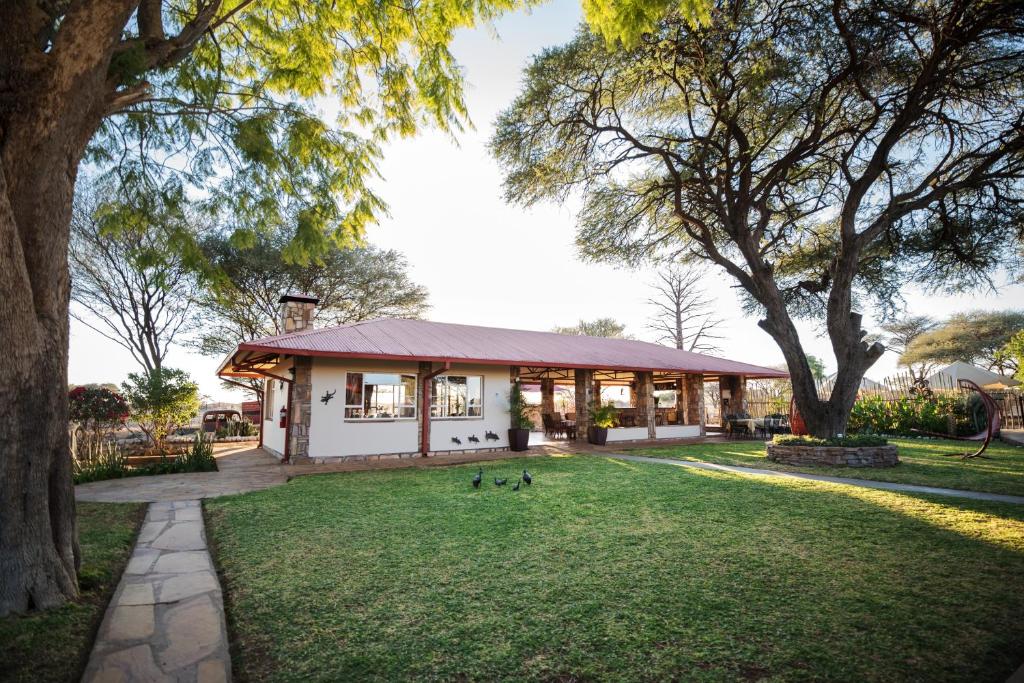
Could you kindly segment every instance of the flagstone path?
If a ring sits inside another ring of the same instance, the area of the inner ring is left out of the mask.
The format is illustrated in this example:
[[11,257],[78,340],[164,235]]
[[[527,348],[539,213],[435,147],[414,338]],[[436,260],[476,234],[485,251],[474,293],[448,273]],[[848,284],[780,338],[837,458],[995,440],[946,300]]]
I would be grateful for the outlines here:
[[189,681],[222,682],[231,680],[231,668],[221,589],[208,551],[202,518],[202,509],[198,500],[151,503],[132,556],[104,617],[83,678],[83,683]]

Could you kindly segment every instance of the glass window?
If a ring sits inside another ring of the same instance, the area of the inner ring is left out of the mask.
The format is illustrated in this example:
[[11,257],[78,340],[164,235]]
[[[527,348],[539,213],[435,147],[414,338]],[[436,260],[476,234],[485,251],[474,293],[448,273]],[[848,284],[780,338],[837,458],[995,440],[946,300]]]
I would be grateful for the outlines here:
[[274,387],[275,381],[271,379],[267,379],[265,384],[263,400],[264,402],[264,420],[273,420]]
[[442,418],[473,417],[483,417],[483,378],[479,376],[464,376],[448,375],[436,377],[432,380],[431,403],[431,416]]
[[345,405],[344,418],[367,419],[403,419],[416,417],[416,375],[390,373],[350,373],[346,377]]

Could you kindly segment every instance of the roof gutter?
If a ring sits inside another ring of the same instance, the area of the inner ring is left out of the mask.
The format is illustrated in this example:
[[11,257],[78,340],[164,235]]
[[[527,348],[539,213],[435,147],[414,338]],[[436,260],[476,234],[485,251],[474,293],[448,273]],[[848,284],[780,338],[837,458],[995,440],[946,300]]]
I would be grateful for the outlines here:
[[426,457],[429,451],[431,418],[429,409],[431,398],[431,380],[441,374],[450,370],[451,366],[451,361],[445,361],[441,368],[423,376],[422,381],[420,415],[421,413],[421,456]]

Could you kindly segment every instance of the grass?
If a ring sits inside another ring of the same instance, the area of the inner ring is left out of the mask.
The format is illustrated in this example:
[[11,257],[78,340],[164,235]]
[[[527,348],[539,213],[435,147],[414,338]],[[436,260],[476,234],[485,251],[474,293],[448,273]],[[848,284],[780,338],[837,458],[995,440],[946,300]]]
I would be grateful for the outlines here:
[[78,681],[83,671],[103,614],[130,554],[145,506],[141,504],[104,504],[79,502],[77,506],[79,535],[82,556],[79,599],[54,610],[0,619],[0,680],[34,682]]
[[985,454],[990,457],[964,460],[946,455],[975,449],[979,444],[961,441],[925,439],[889,439],[890,443],[898,446],[901,463],[893,468],[862,468],[795,466],[771,462],[766,459],[764,442],[738,440],[721,443],[667,446],[631,450],[630,453],[695,461],[745,466],[782,471],[805,472],[828,475],[1016,495],[1024,495],[1024,447],[1013,446],[998,442],[991,444]]
[[629,680],[1004,680],[1024,658],[1024,506],[921,497],[807,481],[750,477],[582,456],[486,462],[485,481],[529,467],[536,483],[517,492],[490,484],[475,492],[468,484],[477,466],[350,473],[301,477],[280,488],[206,501],[208,531],[225,588],[236,675],[243,680],[511,680],[538,681]]

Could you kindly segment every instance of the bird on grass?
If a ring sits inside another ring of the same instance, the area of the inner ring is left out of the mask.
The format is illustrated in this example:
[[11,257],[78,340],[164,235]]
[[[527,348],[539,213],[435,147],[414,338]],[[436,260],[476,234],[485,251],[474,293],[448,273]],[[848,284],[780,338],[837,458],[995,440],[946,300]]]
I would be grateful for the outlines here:
[[494,482],[496,486],[504,486],[507,482],[507,478],[503,478],[501,479],[496,478],[495,477]]
[[520,484],[521,486],[522,479],[521,479],[517,481],[517,483],[513,486],[512,491],[518,491],[520,488]]
[[476,490],[480,487],[482,480],[482,468],[480,468],[478,472],[472,480],[472,485]]
[[525,468],[523,471],[522,480],[524,482],[528,485],[532,485],[532,477]]

